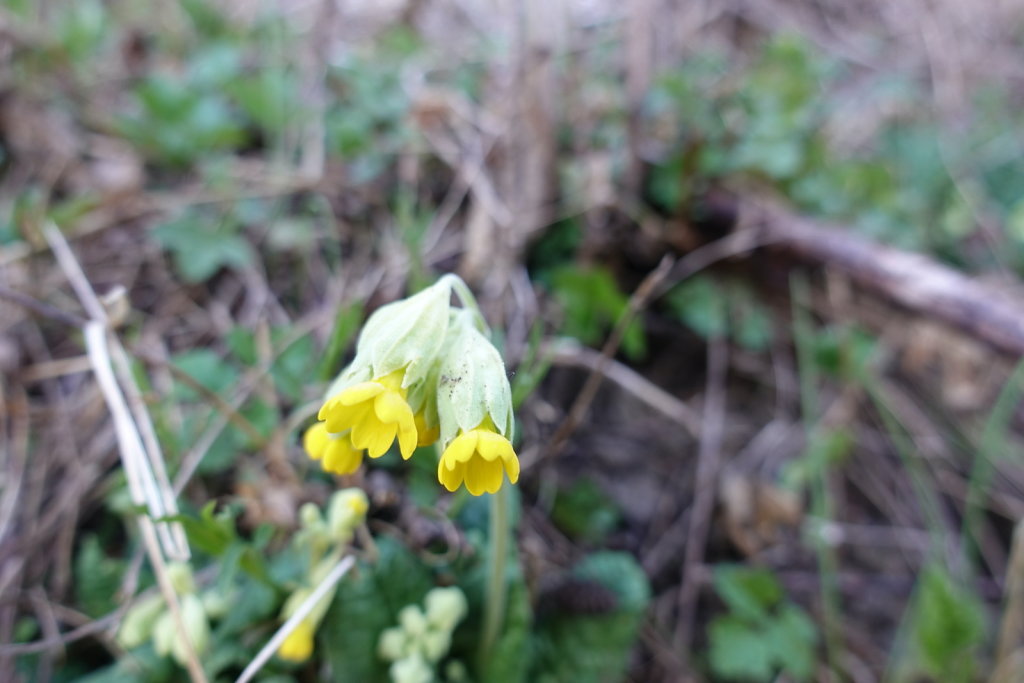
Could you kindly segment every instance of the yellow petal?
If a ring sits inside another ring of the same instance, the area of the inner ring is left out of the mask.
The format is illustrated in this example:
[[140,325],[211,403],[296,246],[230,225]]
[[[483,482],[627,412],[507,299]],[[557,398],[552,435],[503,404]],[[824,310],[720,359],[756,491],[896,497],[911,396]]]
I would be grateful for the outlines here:
[[318,420],[323,421],[327,420],[330,415],[341,405],[337,398],[327,399],[318,412]]
[[367,450],[370,457],[376,458],[385,454],[393,442],[397,431],[397,424],[381,424],[374,415],[369,415],[362,421],[353,426],[351,437],[352,442],[355,447]]
[[467,489],[472,495],[477,496],[481,495],[488,489],[489,479],[485,467],[485,461],[479,458],[473,458],[468,461],[465,466],[465,484]]
[[351,386],[338,395],[337,399],[342,405],[351,406],[367,401],[386,391],[383,385],[375,381],[364,382]]
[[368,416],[372,415],[372,404],[366,403],[360,404],[353,406],[347,406],[339,403],[334,406],[332,411],[325,417],[328,431],[334,433],[340,433],[353,428],[353,426],[367,419]]
[[439,462],[438,473],[439,480],[449,492],[455,492],[462,484],[464,479],[466,466],[464,463],[456,462],[447,463],[443,460]]
[[323,470],[334,474],[345,475],[353,473],[358,469],[362,461],[362,450],[353,447],[348,438],[342,437],[331,442],[328,446],[323,458],[322,465]]
[[326,424],[322,422],[317,422],[306,430],[303,436],[303,447],[310,458],[317,460],[323,456],[325,450],[329,444],[330,440]]
[[414,420],[417,433],[417,446],[422,447],[431,445],[436,442],[440,435],[440,431],[439,426],[428,427],[425,417],[422,413],[416,413]]
[[398,436],[400,451],[403,459],[407,459],[411,456],[418,444],[418,433],[414,422],[410,419],[399,424],[398,431]]
[[510,454],[514,456],[514,452],[510,443],[507,439],[500,435],[489,431],[479,429],[474,431],[478,436],[478,440],[476,449],[485,460],[490,461],[500,458],[507,458]]
[[503,458],[504,469],[511,484],[517,483],[520,472],[520,464],[518,458],[515,453],[511,450],[511,457],[507,457]]
[[450,469],[456,463],[463,463],[469,460],[474,454],[477,442],[477,437],[476,432],[472,431],[460,435],[454,439],[444,452],[442,459],[447,462]]
[[396,423],[406,419],[411,421],[414,419],[410,408],[404,399],[398,392],[386,391],[376,396],[374,400],[374,411],[381,422],[389,422]]
[[312,653],[314,628],[312,624],[306,621],[301,621],[286,638],[278,650],[278,655],[283,659],[295,662],[305,661]]

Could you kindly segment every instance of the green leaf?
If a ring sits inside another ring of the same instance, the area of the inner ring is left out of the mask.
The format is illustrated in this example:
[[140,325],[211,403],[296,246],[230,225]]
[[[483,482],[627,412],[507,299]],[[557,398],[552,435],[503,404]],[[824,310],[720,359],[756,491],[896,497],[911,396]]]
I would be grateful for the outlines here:
[[[211,392],[218,394],[222,394],[237,381],[239,373],[236,368],[222,359],[217,353],[210,349],[193,349],[175,355],[172,359],[172,364]],[[189,387],[177,382],[174,392],[174,398],[179,401],[185,401],[206,400]]]
[[398,541],[386,536],[378,538],[379,557],[375,565],[361,564],[356,572],[341,582],[337,594],[318,634],[318,651],[324,652],[332,670],[332,680],[338,683],[388,683],[387,664],[377,657],[377,644],[381,631],[398,623],[398,611],[408,604],[419,604],[432,586],[430,572]]
[[782,589],[777,580],[769,571],[735,566],[720,566],[715,567],[714,576],[714,585],[717,593],[725,601],[731,612],[742,618],[752,622],[761,622],[768,617],[769,609],[778,603],[782,597]]
[[182,524],[189,542],[201,551],[214,556],[222,554],[237,537],[235,529],[234,516],[228,507],[215,515],[216,501],[211,501],[203,507],[198,517],[183,513],[168,517],[168,521],[176,521]]
[[723,292],[709,277],[696,277],[671,290],[666,298],[669,307],[683,323],[705,338],[720,337],[726,334],[728,328],[727,319],[727,300]]
[[220,12],[216,3],[212,3],[207,0],[182,0],[181,5],[187,13],[195,28],[201,33],[207,36],[217,36],[226,32],[230,25],[226,17]]
[[914,608],[913,625],[913,635],[925,669],[929,674],[949,683],[964,682],[974,680],[974,664],[985,641],[985,616],[982,604],[974,593],[957,584],[944,568],[933,565],[922,572]]
[[75,557],[75,591],[79,608],[88,615],[97,618],[113,611],[117,606],[116,597],[127,564],[121,559],[110,557],[103,550],[98,537],[94,534],[88,534],[84,538]]
[[175,266],[185,281],[192,283],[204,282],[224,267],[245,267],[253,262],[254,256],[251,247],[247,241],[239,235],[223,231],[210,231],[202,222],[189,218],[162,225],[153,232],[160,244],[172,252]]
[[[608,270],[598,266],[573,266],[557,269],[551,276],[553,292],[561,305],[565,318],[562,332],[575,337],[587,344],[597,344],[610,329],[627,310],[628,298],[620,291],[614,278]],[[637,359],[645,353],[646,341],[642,326],[635,319],[626,330],[623,340],[623,350],[629,358]]]
[[587,542],[594,543],[599,542],[615,529],[621,519],[621,514],[608,495],[597,486],[592,479],[584,477],[578,480],[556,496],[551,516],[556,525],[572,537]]
[[709,664],[716,675],[729,680],[751,680],[768,682],[772,679],[774,672],[772,652],[768,643],[762,633],[741,619],[734,617],[718,617],[712,621],[709,634],[710,638]]
[[235,100],[246,114],[270,134],[279,134],[289,122],[298,119],[297,103],[299,100],[296,95],[295,88],[296,79],[294,74],[290,74],[283,69],[265,70],[256,75],[234,81],[228,85],[227,91]]
[[777,662],[793,677],[800,681],[810,680],[814,672],[817,637],[817,630],[814,624],[803,610],[793,604],[786,604],[780,607],[774,621],[774,627],[765,630]]
[[616,604],[609,611],[594,614],[554,613],[539,622],[536,634],[536,659],[530,680],[545,683],[599,683],[620,681],[625,673],[642,618],[649,601],[650,587],[646,576],[631,554],[601,551],[587,557],[569,573],[575,579],[585,582],[595,582],[617,596]]
[[[293,402],[301,400],[310,377],[314,375],[318,360],[312,336],[306,336],[293,342],[289,347],[279,354],[271,369],[271,374],[277,387],[281,393]],[[277,334],[271,336],[277,339],[283,338],[285,330],[280,330]]]

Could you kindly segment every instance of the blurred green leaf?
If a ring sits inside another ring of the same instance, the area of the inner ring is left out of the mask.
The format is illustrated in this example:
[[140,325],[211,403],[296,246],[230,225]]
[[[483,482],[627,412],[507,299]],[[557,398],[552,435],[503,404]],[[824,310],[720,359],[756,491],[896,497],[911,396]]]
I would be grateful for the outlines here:
[[[239,375],[237,368],[222,359],[220,355],[210,349],[194,349],[180,353],[171,358],[171,363],[198,383],[213,393],[222,395],[226,390],[237,382]],[[191,388],[179,382],[175,384],[174,399],[181,401],[205,400],[198,393]]]
[[205,281],[223,267],[245,267],[253,262],[254,256],[251,246],[243,237],[228,229],[212,229],[208,222],[198,214],[186,213],[177,219],[163,224],[152,232],[159,244],[172,253],[176,269],[187,282],[196,283]]
[[621,520],[621,514],[608,495],[591,479],[585,477],[578,480],[556,496],[551,515],[552,521],[567,534],[575,539],[590,543],[599,542],[612,532]]
[[541,620],[536,631],[535,661],[530,680],[542,683],[612,683],[621,680],[627,668],[642,618],[650,598],[650,589],[646,575],[631,555],[613,552],[601,552],[587,556],[570,574],[576,579],[595,582],[617,596],[616,604],[603,613],[582,614],[554,613]]
[[222,554],[237,537],[235,529],[234,517],[230,509],[226,508],[215,514],[216,501],[211,501],[203,507],[198,517],[185,514],[175,515],[167,519],[181,523],[191,544],[201,551],[214,556]]
[[[584,343],[593,345],[599,343],[615,323],[627,311],[628,299],[620,290],[614,278],[608,270],[599,266],[580,266],[570,265],[558,269],[551,274],[551,284],[553,293],[560,303],[565,317],[562,333],[578,338]],[[638,320],[634,320],[627,328],[622,341],[623,352],[629,357],[635,359],[642,357],[646,349],[646,341],[642,326]]]
[[912,620],[912,631],[925,671],[940,680],[950,683],[964,683],[975,680],[976,664],[985,641],[985,614],[983,605],[976,594],[955,582],[944,568],[933,564],[922,572],[916,595]]
[[783,596],[781,588],[773,575],[767,571],[733,566],[717,566],[714,573],[714,584],[716,592],[726,603],[731,612],[744,619],[755,622],[767,617],[769,609],[776,605]]
[[259,74],[232,81],[227,87],[227,91],[247,115],[270,134],[280,134],[288,123],[300,119],[300,112],[297,108],[299,100],[296,90],[296,76],[281,69],[264,69]]
[[816,660],[817,628],[802,609],[784,599],[783,591],[776,578],[769,571],[732,566],[717,566],[714,575],[715,590],[731,610],[728,614],[715,617],[709,627],[709,664],[716,675],[728,680],[759,681],[766,683],[774,680],[781,670],[797,681],[808,681],[813,676]]
[[58,23],[58,40],[72,62],[76,63],[91,57],[100,46],[105,37],[110,23],[104,4],[96,0],[76,0],[76,2],[60,5],[61,14]]
[[713,281],[705,277],[696,277],[678,286],[669,292],[666,298],[668,306],[683,323],[705,338],[722,337],[727,331],[727,299]]
[[742,680],[771,681],[774,675],[774,661],[770,643],[762,631],[741,619],[734,617],[720,617],[713,620],[709,633],[710,640],[709,663],[716,675],[729,680]]
[[108,556],[104,551],[96,534],[86,534],[82,540],[75,557],[75,569],[74,573],[76,598],[79,608],[91,617],[98,618],[111,612],[118,606],[116,598],[127,564],[123,559]]

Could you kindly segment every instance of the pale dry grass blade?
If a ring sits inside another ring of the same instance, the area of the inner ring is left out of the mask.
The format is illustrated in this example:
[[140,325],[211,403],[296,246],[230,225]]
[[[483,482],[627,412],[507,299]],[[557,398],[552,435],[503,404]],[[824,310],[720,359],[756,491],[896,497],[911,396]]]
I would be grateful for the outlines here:
[[277,651],[285,640],[298,625],[314,608],[321,599],[344,577],[354,564],[355,560],[353,556],[349,555],[341,559],[338,563],[295,612],[278,630],[243,671],[235,683],[246,683],[254,677]]
[[[134,475],[144,497],[140,500],[135,499],[136,490],[132,492],[134,503],[146,505],[151,518],[157,519],[178,514],[176,502],[153,425],[131,372],[127,355],[115,335],[108,331],[106,311],[93,290],[63,235],[54,225],[49,224],[42,230],[61,267],[91,319],[84,327],[90,361],[114,417],[123,461],[130,482]],[[156,528],[164,553],[175,561],[186,561],[191,555],[183,529],[178,522],[158,522]],[[122,409],[124,415],[119,419],[113,412]]]

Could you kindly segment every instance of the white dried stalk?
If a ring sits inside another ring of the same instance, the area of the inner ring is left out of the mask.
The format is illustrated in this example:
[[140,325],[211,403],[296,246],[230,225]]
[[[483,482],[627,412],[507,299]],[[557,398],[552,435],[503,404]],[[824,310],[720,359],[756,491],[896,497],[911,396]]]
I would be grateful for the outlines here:
[[[61,232],[51,223],[44,227],[43,232],[58,262],[92,321],[86,324],[85,335],[89,359],[114,418],[117,437],[133,503],[145,506],[151,518],[157,519],[178,514],[175,498],[152,423],[132,374],[126,353],[116,336],[108,328],[108,320],[104,309]],[[156,522],[155,527],[164,555],[177,561],[187,561],[191,554],[181,523]],[[129,400],[125,399],[122,386],[126,388]]]
[[237,678],[235,683],[246,683],[254,677],[277,651],[285,640],[298,625],[314,608],[317,604],[345,575],[353,567],[355,560],[353,556],[349,555],[340,560],[306,600],[302,602],[295,612],[278,630]]

